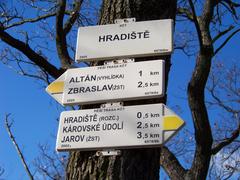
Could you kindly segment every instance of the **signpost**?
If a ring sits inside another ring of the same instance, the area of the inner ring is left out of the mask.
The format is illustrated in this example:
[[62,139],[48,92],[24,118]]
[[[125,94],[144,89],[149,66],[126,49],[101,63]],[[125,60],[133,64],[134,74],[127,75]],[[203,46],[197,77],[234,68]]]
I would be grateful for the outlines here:
[[169,54],[173,51],[173,21],[170,19],[166,19],[164,20],[158,20],[137,22],[116,24],[100,25],[96,26],[80,27],[78,31],[77,43],[76,52],[76,61],[92,61],[112,59],[131,57],[155,56]]
[[104,108],[62,112],[60,117],[56,148],[58,151],[71,150],[91,150],[115,148],[121,149],[125,148],[149,147],[158,146],[164,143],[168,140],[184,125],[184,121],[180,118],[163,104],[152,104],[150,105],[128,106],[120,106]]
[[141,62],[133,63],[109,64],[102,66],[87,67],[83,68],[69,69],[58,79],[49,85],[46,89],[47,92],[60,103],[63,105],[84,104],[89,104],[94,103],[114,101],[152,98],[155,97],[160,97],[164,95],[164,81],[165,77],[164,68],[164,60],[156,60],[154,61]]
[[[113,106],[103,108],[61,112],[56,147],[57,151],[74,150],[88,150],[125,149],[143,147],[151,147],[158,146],[164,143],[168,140],[184,125],[184,121],[163,104],[151,104],[147,105],[127,106]],[[63,105],[76,105],[100,103],[121,101],[126,100],[149,99],[164,96],[165,89],[165,65],[163,60],[155,60],[133,63],[108,63],[102,66],[96,66],[81,68],[69,69],[61,76],[47,87],[46,90],[53,98]],[[149,21],[125,23],[125,20],[118,20],[118,24],[84,27],[80,27],[78,33],[76,56],[76,61],[89,61],[108,60],[138,57],[166,55],[171,53],[173,49],[173,21],[170,19]]]

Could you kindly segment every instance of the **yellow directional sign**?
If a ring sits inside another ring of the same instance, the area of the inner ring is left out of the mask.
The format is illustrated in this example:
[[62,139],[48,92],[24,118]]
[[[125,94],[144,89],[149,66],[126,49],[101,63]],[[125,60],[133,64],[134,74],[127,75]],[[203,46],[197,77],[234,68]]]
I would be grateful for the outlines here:
[[57,79],[50,84],[46,89],[46,90],[49,94],[50,95],[59,103],[62,104],[63,90],[64,87],[65,73],[63,74]]
[[64,86],[64,82],[62,81],[56,81],[52,83],[47,87],[47,91],[51,93],[52,94],[56,94],[63,93]]
[[171,131],[169,130],[176,130],[184,124],[184,121],[177,116],[175,114],[174,116],[172,115],[168,116],[164,116],[163,119],[163,130],[167,131],[167,130]]
[[115,106],[104,108],[62,112],[60,117],[56,148],[59,151],[79,149],[82,150],[90,150],[115,148],[119,149],[123,148],[146,147],[159,146],[167,141],[179,131],[184,124],[183,120],[167,107],[163,104],[148,104],[150,105],[127,106]]
[[125,100],[145,99],[154,98],[160,97],[164,95],[164,77],[165,75],[164,70],[165,60],[151,60],[153,61],[141,62],[136,62],[113,64],[108,64],[100,66],[89,67],[69,69],[59,78],[50,84],[46,89],[47,92],[62,105],[77,105],[88,104],[101,103]]

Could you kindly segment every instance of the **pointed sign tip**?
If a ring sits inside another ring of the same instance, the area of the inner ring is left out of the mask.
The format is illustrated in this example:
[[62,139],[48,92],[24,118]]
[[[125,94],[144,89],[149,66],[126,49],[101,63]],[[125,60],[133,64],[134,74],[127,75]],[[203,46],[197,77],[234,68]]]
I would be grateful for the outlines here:
[[55,83],[55,81],[51,83],[46,89],[46,91],[47,91],[52,94],[63,93],[64,83],[63,81],[56,81]]
[[184,123],[184,121],[182,119],[175,115],[170,115],[172,116],[164,116],[163,121],[164,119],[163,124],[164,124],[163,126],[163,130],[176,130],[180,128]]

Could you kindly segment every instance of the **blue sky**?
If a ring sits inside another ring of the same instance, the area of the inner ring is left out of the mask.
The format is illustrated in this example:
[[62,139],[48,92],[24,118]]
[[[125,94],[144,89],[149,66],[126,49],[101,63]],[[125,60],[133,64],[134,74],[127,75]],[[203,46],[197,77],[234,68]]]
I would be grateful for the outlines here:
[[18,74],[14,73],[1,64],[0,68],[1,76],[0,80],[3,84],[1,87],[1,93],[0,97],[1,101],[0,106],[0,135],[1,139],[0,144],[0,165],[6,170],[3,177],[7,179],[16,179],[16,177],[20,177],[20,179],[26,179],[26,174],[16,152],[14,147],[7,134],[7,132],[4,128],[4,121],[6,113],[11,113],[10,119],[14,119],[14,123],[12,129],[18,143],[26,157],[28,164],[31,164],[32,161],[36,156],[38,152],[38,143],[44,143],[55,144],[55,138],[57,130],[57,119],[60,112],[56,107],[56,103],[46,94],[43,87],[31,79],[24,77],[20,77]]
[[[4,127],[4,118],[7,113],[11,113],[10,119],[14,119],[14,123],[12,129],[15,137],[26,158],[28,165],[32,166],[35,158],[38,156],[38,143],[49,143],[54,150],[58,124],[57,119],[64,109],[53,100],[45,91],[45,87],[39,82],[27,77],[20,76],[11,69],[0,63],[0,80],[1,84],[0,89],[0,153],[0,166],[4,168],[5,172],[1,178],[8,180],[17,180],[27,179],[27,175],[16,152],[15,148],[10,140]],[[181,107],[181,113],[179,114],[186,123],[185,128],[192,130],[191,116],[187,104],[186,94],[187,82],[189,81],[194,65],[194,59],[186,56],[178,50],[176,50],[173,55],[169,83],[168,101],[169,105],[174,110],[177,105]],[[227,63],[239,60],[240,35],[236,35],[217,57]],[[33,166],[30,170],[34,171]]]

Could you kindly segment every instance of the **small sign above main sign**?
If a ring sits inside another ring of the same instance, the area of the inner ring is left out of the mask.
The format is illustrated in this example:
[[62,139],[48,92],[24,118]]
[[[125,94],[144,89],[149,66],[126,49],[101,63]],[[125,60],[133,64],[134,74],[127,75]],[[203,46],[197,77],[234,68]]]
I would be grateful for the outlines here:
[[89,104],[113,101],[143,99],[156,97],[160,97],[164,95],[165,79],[165,72],[164,74],[165,62],[162,60],[153,60],[155,61],[136,62],[116,64],[108,64],[101,66],[86,67],[84,68],[68,69],[63,75],[66,77],[61,77],[49,85],[45,90],[59,102],[64,105],[85,104]]
[[76,52],[76,61],[87,61],[104,60],[120,58],[133,57],[153,56],[169,54],[173,51],[173,21],[170,19],[163,20],[143,21],[137,22],[117,24],[112,24],[96,26],[80,27],[78,31],[77,43]]
[[121,106],[104,108],[62,112],[59,122],[59,126],[57,138],[56,148],[58,151],[71,150],[96,150],[114,148],[120,148],[118,149],[126,148],[147,147],[158,146],[164,143],[168,140],[184,125],[184,121],[163,104],[150,104],[152,105],[128,106]]

